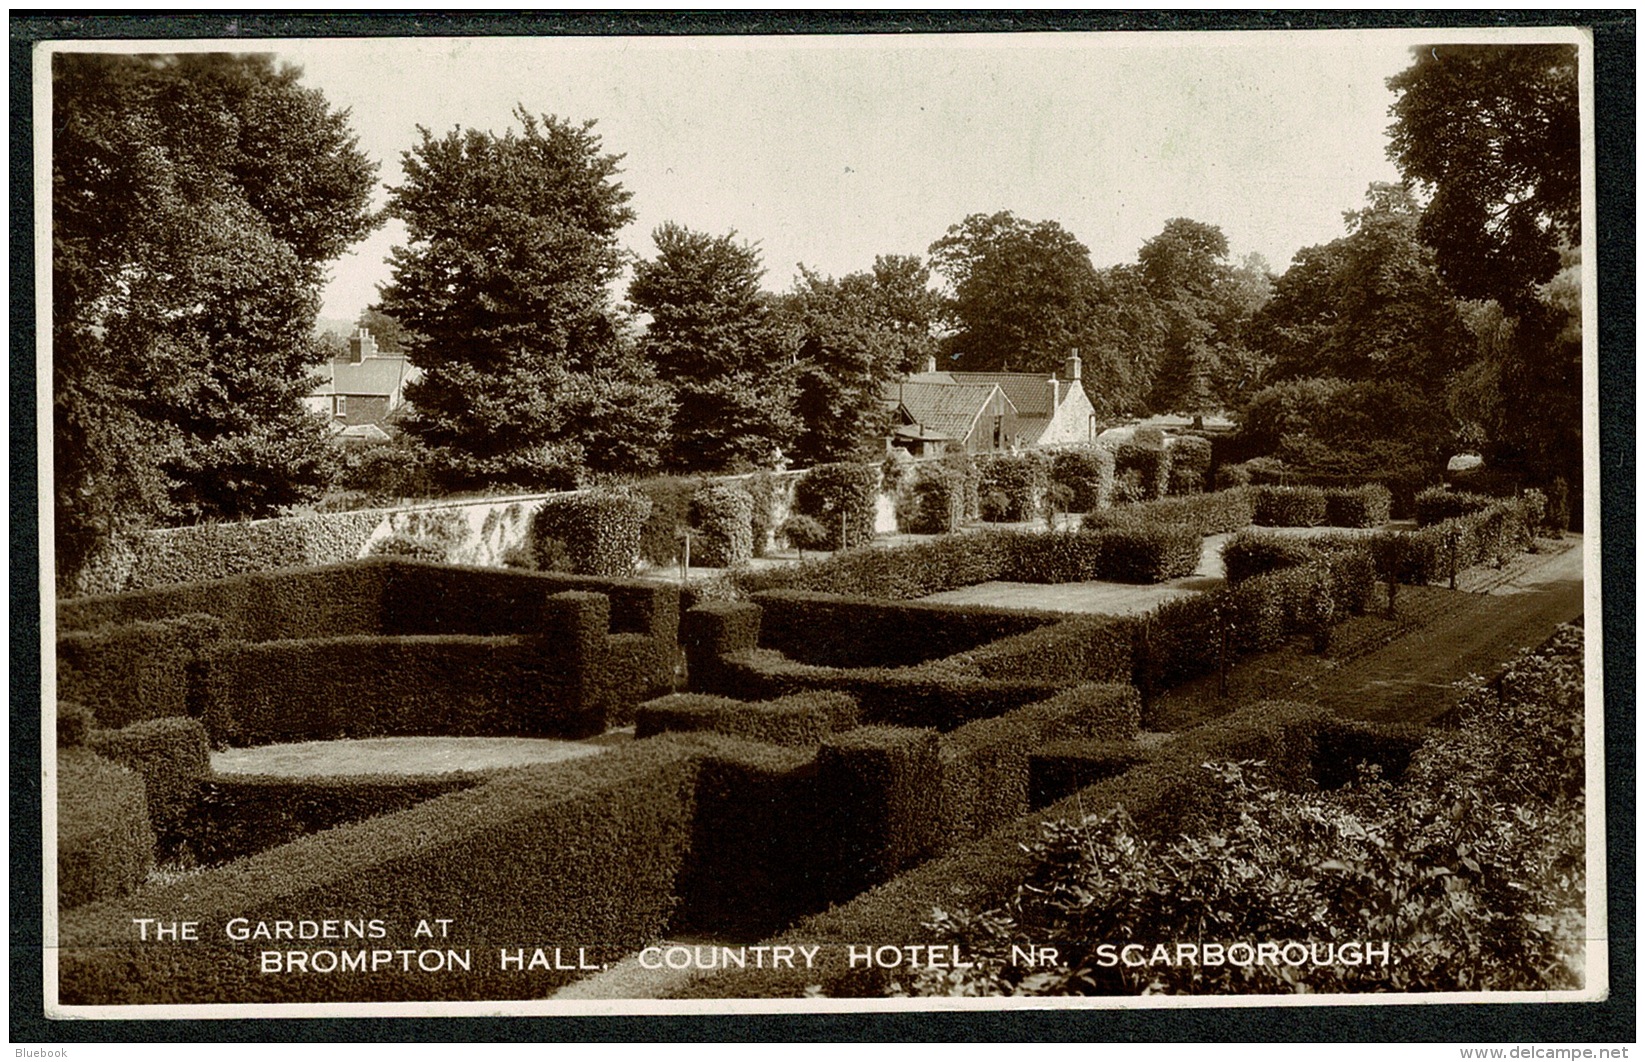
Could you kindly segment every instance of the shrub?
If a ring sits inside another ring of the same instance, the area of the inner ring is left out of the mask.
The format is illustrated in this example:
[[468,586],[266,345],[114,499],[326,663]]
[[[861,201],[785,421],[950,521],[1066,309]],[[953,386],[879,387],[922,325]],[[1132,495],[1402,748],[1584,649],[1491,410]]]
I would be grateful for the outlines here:
[[790,591],[766,591],[750,598],[760,609],[759,645],[804,663],[834,667],[902,667],[953,654],[1058,620],[1053,614],[918,602],[899,603],[873,599]]
[[142,720],[188,715],[188,670],[204,650],[219,639],[224,625],[212,616],[196,613],[171,618],[101,626],[90,630],[66,631],[59,635],[57,646],[58,670],[58,698],[83,704],[104,727],[117,728]]
[[56,707],[56,740],[59,748],[77,747],[83,745],[96,725],[96,720],[90,709],[77,702],[58,700]]
[[1044,807],[1083,789],[1119,776],[1148,760],[1148,753],[1131,740],[1076,739],[1043,742],[1033,750],[1028,761],[1028,805],[1031,809]]
[[759,641],[762,614],[759,607],[745,602],[708,602],[691,607],[682,617],[679,640],[685,652],[691,689],[703,691],[721,688],[723,663],[727,658],[756,649]]
[[162,836],[177,827],[192,804],[197,786],[211,770],[207,734],[199,721],[189,718],[169,718],[139,722],[118,730],[98,730],[89,735],[87,747],[107,760],[130,769],[143,780],[148,818],[155,833]]
[[597,490],[553,496],[545,499],[538,511],[533,527],[533,534],[540,556],[552,551],[543,545],[550,540],[561,543],[575,573],[620,578],[632,574],[639,560],[640,532],[650,512],[651,501],[642,495],[616,490]]
[[742,488],[725,484],[714,484],[698,490],[691,499],[692,524],[699,532],[692,545],[692,562],[707,567],[728,567],[745,562],[753,556],[752,517],[754,504],[751,495]]
[[[126,900],[76,911],[61,924],[59,994],[69,1004],[404,1000],[542,998],[578,974],[528,965],[536,942],[586,941],[588,962],[615,962],[664,934],[677,880],[691,848],[694,793],[705,740],[664,737],[549,766],[509,770],[478,786],[444,795],[390,815],[342,826],[177,881],[151,884]],[[267,942],[226,940],[220,935],[190,947],[161,947],[133,940],[131,918],[188,919],[218,927],[239,916],[254,922],[299,917],[383,921],[388,934],[384,941],[335,941],[335,949],[425,947],[412,934],[415,918],[440,914],[463,930],[448,946],[471,953],[472,971],[426,973],[394,967],[363,978],[316,974],[263,975],[257,957]],[[524,948],[520,969],[500,969],[496,950]]]
[[979,486],[980,497],[986,499],[997,496],[992,514],[984,514],[984,518],[997,522],[1022,522],[1032,520],[1039,511],[1039,502],[1048,481],[1048,470],[1044,459],[1036,454],[992,454],[977,462],[981,478]]
[[764,702],[747,702],[703,694],[672,694],[638,706],[636,718],[636,737],[643,738],[666,732],[707,731],[784,746],[813,746],[821,743],[828,734],[856,726],[858,710],[855,700],[842,693],[817,692],[797,694]]
[[867,542],[874,534],[878,472],[876,466],[845,463],[817,465],[802,476],[796,486],[794,503],[797,513],[814,518],[827,533],[827,545],[821,548],[839,549]]
[[919,466],[915,471],[905,504],[899,511],[902,529],[908,533],[925,534],[945,534],[958,529],[964,521],[966,484],[964,474],[947,464],[928,463]]
[[1069,489],[1072,493],[1068,503],[1071,511],[1088,513],[1107,508],[1113,503],[1115,475],[1115,462],[1113,452],[1099,445],[1082,448],[1059,451],[1053,457],[1050,473],[1052,481]]
[[1415,510],[1417,522],[1420,527],[1427,527],[1447,520],[1476,514],[1496,504],[1498,500],[1485,495],[1449,491],[1442,487],[1431,487],[1416,495]]
[[632,486],[632,490],[644,496],[652,504],[640,532],[640,556],[645,562],[655,566],[665,567],[677,563],[680,550],[680,531],[690,525],[690,508],[692,497],[703,485],[700,479],[666,476],[642,480]]
[[1386,523],[1390,517],[1392,496],[1387,488],[1379,484],[1369,484],[1356,488],[1332,488],[1324,490],[1326,507],[1325,524],[1338,527],[1373,528]]
[[1264,526],[1291,527],[1306,527],[1317,526],[1325,520],[1326,502],[1324,493],[1320,488],[1263,486],[1255,488],[1255,500],[1254,523]]
[[1163,499],[1085,515],[1082,528],[1091,529],[1110,527],[1141,528],[1174,525],[1191,527],[1202,536],[1236,531],[1253,523],[1255,493],[1247,488],[1233,488],[1209,494]]
[[825,797],[832,829],[816,840],[829,849],[830,895],[847,898],[924,860],[940,845],[940,792],[932,781],[940,776],[938,735],[931,730],[868,726],[829,736],[820,747],[816,763],[818,791]]
[[803,515],[792,515],[784,522],[779,533],[790,546],[800,552],[809,549],[815,551],[827,550],[832,540],[826,528],[816,519]]
[[674,642],[636,634],[613,634],[607,640],[607,649],[601,674],[604,700],[604,725],[608,728],[633,724],[635,708],[641,703],[671,692],[674,687],[679,651]]
[[1212,457],[1212,445],[1208,438],[1184,434],[1173,439],[1168,451],[1170,456],[1169,493],[1173,495],[1196,494],[1205,490]]
[[753,556],[764,557],[770,549],[775,528],[774,524],[777,498],[776,483],[769,472],[757,472],[746,478],[742,484],[750,496],[752,504],[750,526]]
[[1224,545],[1221,554],[1227,585],[1236,585],[1248,579],[1277,570],[1308,564],[1316,558],[1317,550],[1305,539],[1247,531],[1238,533]]
[[1077,617],[993,642],[943,660],[942,666],[961,669],[990,678],[1026,677],[1069,684],[1091,682],[1127,682],[1131,681],[1134,620],[1115,618]]
[[57,756],[57,902],[62,911],[128,892],[143,881],[152,865],[155,839],[148,815],[143,783],[137,775],[83,748],[60,749]]
[[1150,501],[1163,497],[1168,491],[1171,474],[1172,453],[1162,447],[1149,447],[1132,444],[1124,444],[1115,451],[1116,475],[1127,479],[1130,473],[1136,472],[1136,490],[1140,492],[1139,500]]
[[443,562],[447,557],[447,548],[433,540],[396,532],[379,540],[370,547],[368,556],[386,556],[435,562]]
[[1551,482],[1548,489],[1545,521],[1548,529],[1557,534],[1563,534],[1570,526],[1570,496],[1569,485],[1563,477],[1555,477]]

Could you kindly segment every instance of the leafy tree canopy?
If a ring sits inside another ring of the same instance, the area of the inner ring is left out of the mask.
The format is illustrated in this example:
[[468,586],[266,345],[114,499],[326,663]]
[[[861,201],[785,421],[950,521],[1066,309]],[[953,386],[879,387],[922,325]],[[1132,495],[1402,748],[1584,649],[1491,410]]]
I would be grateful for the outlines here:
[[321,94],[299,85],[300,72],[261,55],[129,56],[61,53],[53,61],[53,316],[57,523],[60,571],[68,577],[105,535],[157,521],[261,515],[312,496],[327,478],[330,455],[319,424],[301,408],[315,352],[312,335],[324,265],[379,224],[368,204],[377,166],[358,151],[344,112],[332,111]]
[[616,235],[633,217],[629,193],[617,180],[619,156],[604,153],[592,122],[575,123],[548,115],[540,120],[520,108],[514,114],[522,129],[502,134],[458,128],[438,137],[420,127],[420,142],[403,155],[404,184],[390,189],[389,213],[407,226],[407,243],[391,251],[392,282],[383,288],[379,309],[408,329],[402,341],[424,377],[407,390],[413,409],[405,427],[434,451],[448,487],[494,484],[552,488],[574,482],[582,470],[635,471],[655,465],[666,434],[669,402],[645,363],[633,355],[608,289],[622,266]]
[[716,237],[667,222],[652,233],[658,256],[637,262],[628,295],[634,307],[652,318],[640,346],[645,358],[671,389],[677,406],[667,463],[681,470],[710,471],[769,465],[777,450],[789,444],[797,426],[792,415],[792,374],[767,295],[759,288],[764,269],[757,247],[738,240],[734,232]]

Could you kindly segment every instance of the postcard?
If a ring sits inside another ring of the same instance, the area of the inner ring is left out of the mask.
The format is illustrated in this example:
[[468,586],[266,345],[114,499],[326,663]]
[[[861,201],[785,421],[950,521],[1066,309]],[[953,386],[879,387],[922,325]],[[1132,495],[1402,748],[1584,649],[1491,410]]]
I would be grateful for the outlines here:
[[150,39],[42,41],[34,53],[44,701],[44,993],[49,1018],[729,1014],[1593,1001],[1607,996],[1593,37],[1576,27],[1531,29]]

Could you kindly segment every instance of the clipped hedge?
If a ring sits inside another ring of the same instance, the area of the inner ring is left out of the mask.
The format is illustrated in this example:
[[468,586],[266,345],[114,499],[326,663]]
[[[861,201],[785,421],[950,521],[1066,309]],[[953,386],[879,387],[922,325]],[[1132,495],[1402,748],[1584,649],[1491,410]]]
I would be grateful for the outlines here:
[[750,600],[761,609],[759,645],[803,663],[832,667],[903,667],[950,655],[1058,621],[1056,614],[919,602],[900,602],[793,591],[768,591],[753,595]]
[[600,694],[604,703],[603,718],[606,728],[630,725],[634,721],[635,708],[642,703],[673,691],[680,652],[675,644],[646,636],[633,634],[615,634],[607,639]]
[[1253,523],[1255,512],[1255,494],[1251,489],[1238,487],[1207,494],[1169,498],[1087,514],[1082,522],[1082,528],[1189,526],[1202,536],[1237,531]]
[[1231,586],[1273,571],[1305,565],[1318,558],[1318,549],[1310,540],[1255,531],[1242,531],[1224,544],[1221,553],[1226,583]]
[[572,591],[601,594],[610,600],[610,630],[615,633],[647,635],[671,645],[676,641],[680,610],[680,589],[672,584],[634,579],[618,579],[557,573],[400,562],[391,564],[383,596],[380,622],[371,630],[359,633],[418,634],[524,635],[543,629],[553,595]]
[[1092,446],[1059,451],[1053,456],[1050,472],[1051,481],[1070,490],[1069,510],[1075,512],[1089,513],[1112,506],[1115,477],[1115,460],[1113,452],[1104,447]]
[[636,715],[636,737],[643,738],[667,732],[706,731],[783,746],[812,746],[820,744],[829,734],[856,726],[859,709],[854,699],[844,693],[816,692],[793,695],[764,702],[747,702],[703,694],[673,694],[639,705]]
[[472,773],[455,771],[431,776],[385,775],[312,776],[304,777],[217,773],[202,780],[186,812],[161,842],[168,854],[199,867],[217,866],[286,844],[310,834],[403,810],[439,796],[478,785],[483,779]]
[[692,524],[698,532],[692,543],[692,563],[710,567],[728,567],[748,561],[753,555],[752,519],[754,503],[750,494],[742,488],[725,484],[716,484],[699,489],[691,499]]
[[1385,532],[1374,536],[1371,545],[1379,577],[1418,585],[1447,579],[1465,568],[1488,563],[1500,566],[1516,552],[1531,545],[1546,501],[1533,491],[1520,498],[1499,500],[1476,512],[1422,528],[1416,532]]
[[1171,480],[1172,454],[1162,446],[1154,447],[1125,444],[1118,447],[1115,452],[1116,476],[1123,477],[1132,472],[1136,473],[1139,478],[1142,500],[1151,501],[1165,496],[1168,492]]
[[995,718],[974,721],[943,736],[941,743],[941,822],[945,843],[952,845],[980,836],[1027,812],[1030,806],[1030,757],[1044,743],[1073,738],[1128,740],[1136,735],[1140,720],[1140,702],[1135,688],[1127,685],[1083,685]]
[[1428,527],[1447,520],[1470,516],[1481,512],[1499,503],[1500,499],[1485,495],[1458,491],[1450,491],[1439,485],[1422,491],[1415,497],[1415,515],[1419,527]]
[[639,549],[641,559],[654,566],[666,567],[677,564],[681,546],[680,531],[691,523],[690,509],[693,496],[704,486],[700,479],[665,476],[640,481],[630,488],[650,501],[650,508],[641,527]]
[[1325,523],[1335,527],[1374,528],[1387,523],[1391,515],[1392,493],[1380,484],[1369,484],[1356,488],[1325,488],[1326,512]]
[[143,780],[148,818],[154,833],[162,836],[177,828],[191,807],[200,781],[210,773],[210,750],[206,732],[200,721],[189,718],[165,718],[144,721],[116,730],[96,730],[87,735],[86,745],[91,751],[136,773]]
[[819,748],[816,760],[818,790],[827,794],[830,830],[814,839],[829,854],[826,863],[830,897],[844,899],[922,862],[941,846],[940,789],[932,783],[941,773],[938,735],[930,730],[888,726],[865,726],[829,736]]
[[104,728],[118,728],[140,721],[188,714],[188,670],[206,649],[221,638],[223,624],[213,617],[198,612],[172,618],[111,625],[85,630],[65,630],[57,639],[57,697],[85,705]]
[[[580,973],[528,965],[534,948],[560,941],[585,946],[589,962],[614,962],[662,936],[691,843],[697,776],[705,753],[693,742],[664,736],[578,760],[501,772],[483,784],[444,795],[396,813],[334,828],[175,882],[152,883],[123,901],[97,904],[70,913],[60,924],[59,997],[66,1004],[265,1002],[543,998]],[[139,942],[132,933],[132,917],[198,920],[203,927],[220,927],[233,918],[381,921],[385,936],[371,940],[236,942],[217,934],[188,947]],[[294,972],[272,977],[260,972],[259,952],[429,948],[467,952],[472,969],[424,973],[415,961],[404,971],[398,960],[370,977]],[[413,936],[417,918],[451,918],[451,938],[434,941]],[[522,968],[500,969],[499,949],[523,949]]]
[[920,534],[945,534],[959,529],[966,517],[967,476],[965,471],[946,463],[926,463],[916,469],[904,504],[899,511],[900,525],[905,532]]
[[1326,503],[1324,490],[1314,487],[1293,487],[1264,486],[1255,488],[1255,508],[1253,522],[1259,525],[1277,527],[1309,527],[1323,524],[1326,516]]
[[1103,617],[1075,617],[990,643],[941,661],[940,666],[971,672],[990,678],[1029,676],[1042,680],[1070,683],[1131,681],[1135,620]]
[[382,511],[360,511],[240,522],[211,523],[115,537],[82,568],[69,592],[74,596],[107,594],[224,578],[235,575],[288,567],[325,565],[356,559],[386,516]]
[[1212,445],[1209,439],[1200,436],[1185,435],[1174,437],[1169,448],[1170,462],[1168,491],[1172,495],[1198,494],[1206,490],[1208,476],[1212,459]]
[[626,577],[634,572],[640,557],[641,530],[650,514],[651,501],[643,495],[621,490],[596,490],[548,497],[539,508],[532,527],[533,540],[539,557],[550,557],[562,550],[573,573],[609,577]]
[[1035,749],[1028,759],[1028,803],[1030,808],[1041,808],[1054,803],[1078,791],[1119,776],[1150,759],[1149,751],[1131,741],[1076,738],[1047,742]]
[[828,537],[826,548],[833,550],[848,548],[868,542],[874,534],[879,473],[876,466],[846,463],[817,465],[803,475],[796,485],[794,503],[796,513],[818,520]]
[[1044,458],[1037,454],[988,454],[976,462],[981,477],[978,489],[982,500],[994,499],[994,506],[983,504],[983,518],[995,522],[1015,523],[1033,520],[1038,515],[1041,498],[1049,482],[1048,469]]
[[145,879],[153,863],[155,837],[149,819],[143,781],[137,774],[83,748],[67,748],[57,752],[57,894],[59,909],[64,911],[131,891]]
[[755,650],[759,641],[763,613],[758,606],[745,602],[705,602],[689,609],[681,619],[680,643],[685,653],[691,689],[701,691],[720,691],[725,685],[724,665],[729,658]]

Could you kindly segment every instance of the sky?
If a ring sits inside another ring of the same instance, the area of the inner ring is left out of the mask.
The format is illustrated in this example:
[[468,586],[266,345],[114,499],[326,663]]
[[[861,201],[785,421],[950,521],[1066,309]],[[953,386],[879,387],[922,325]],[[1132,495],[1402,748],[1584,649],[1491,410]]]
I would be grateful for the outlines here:
[[[625,156],[620,177],[638,217],[620,236],[624,247],[645,258],[656,254],[649,234],[667,220],[716,235],[732,231],[761,248],[769,291],[788,290],[801,263],[830,276],[871,268],[876,254],[920,254],[968,214],[1009,210],[1030,221],[1055,220],[1087,246],[1097,267],[1135,261],[1138,248],[1174,217],[1220,225],[1236,260],[1255,252],[1282,273],[1298,249],[1343,236],[1343,212],[1360,207],[1369,184],[1400,177],[1386,155],[1391,76],[1410,65],[1412,45],[1453,38],[1456,31],[1358,31],[723,38],[452,38],[267,41],[256,46],[304,69],[303,81],[348,112],[364,153],[379,161],[385,186],[400,182],[400,155],[418,141],[419,124],[439,134],[458,126],[502,132],[516,125],[513,109],[595,122],[605,150]],[[390,275],[384,259],[405,231],[393,221],[333,265],[321,317],[353,319]]]

